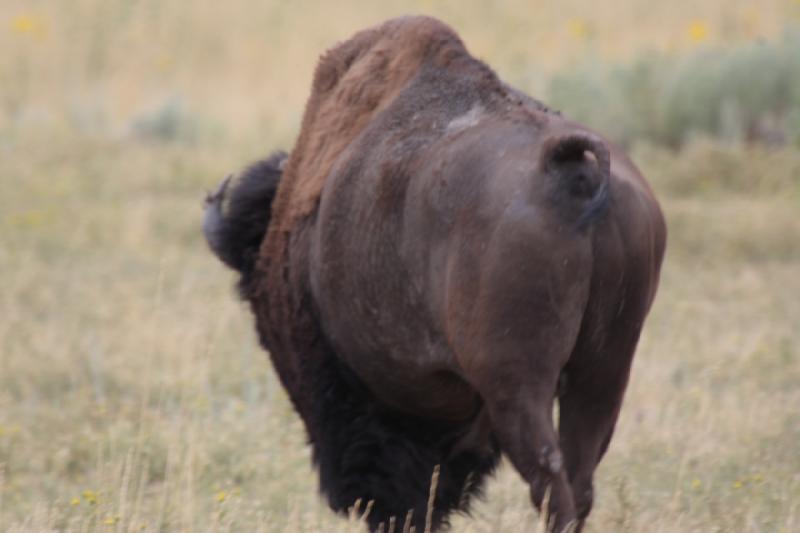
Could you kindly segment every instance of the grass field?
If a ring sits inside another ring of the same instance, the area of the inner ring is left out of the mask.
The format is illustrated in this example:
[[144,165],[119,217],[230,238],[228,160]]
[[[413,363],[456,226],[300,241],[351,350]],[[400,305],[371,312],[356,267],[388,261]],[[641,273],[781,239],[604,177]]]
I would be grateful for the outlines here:
[[[361,27],[405,11],[434,13],[456,26],[469,47],[508,79],[538,94],[552,75],[587,59],[623,63],[650,51],[681,55],[703,46],[727,47],[761,38],[775,40],[787,24],[800,23],[800,4],[793,0],[753,3],[716,0],[654,4],[640,0],[554,2],[535,8],[531,2],[415,2],[413,11],[397,0],[363,7],[352,3],[205,2],[10,1],[0,5],[0,274],[4,282],[0,294],[0,531],[362,531],[357,524],[334,517],[319,499],[302,428],[256,341],[249,311],[233,297],[233,277],[207,251],[199,230],[202,196],[223,176],[275,147],[292,147],[314,63],[323,49]],[[669,222],[670,238],[660,293],[644,333],[615,439],[596,477],[598,497],[587,531],[800,532],[800,148],[697,139],[677,151],[644,142],[634,143],[632,153],[657,190]],[[535,531],[537,520],[516,472],[504,465],[471,518],[456,517],[453,531]]]

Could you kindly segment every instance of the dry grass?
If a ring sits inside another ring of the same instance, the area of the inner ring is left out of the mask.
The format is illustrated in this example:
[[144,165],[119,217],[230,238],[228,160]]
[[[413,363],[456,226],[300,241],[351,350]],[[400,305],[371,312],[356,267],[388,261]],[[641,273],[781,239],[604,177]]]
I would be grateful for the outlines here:
[[[252,0],[184,3],[77,1],[68,3],[3,2],[0,19],[0,277],[0,531],[361,531],[358,525],[332,516],[318,497],[301,426],[256,342],[248,310],[233,298],[232,277],[208,253],[199,233],[200,197],[221,176],[276,146],[290,146],[301,112],[313,63],[319,51],[356,28],[405,10],[398,1],[362,8],[351,4],[308,2],[304,7]],[[642,341],[617,435],[597,475],[598,501],[588,531],[797,531],[800,527],[800,243],[799,153],[698,143],[677,154],[643,146],[634,152],[661,194],[672,232],[661,292]],[[521,0],[463,7],[459,2],[417,3],[417,10],[441,15],[458,27],[470,46],[512,80],[534,88],[549,72],[588,52],[620,60],[643,48],[686,48],[697,45],[698,21],[707,26],[705,39],[720,43],[778,32],[783,20],[800,14],[796,1],[763,2],[754,16],[744,2],[709,0],[692,11],[635,0],[599,4],[580,0],[534,10]],[[508,466],[490,483],[487,502],[477,506],[473,519],[456,518],[453,530],[479,532],[536,530],[525,487]]]

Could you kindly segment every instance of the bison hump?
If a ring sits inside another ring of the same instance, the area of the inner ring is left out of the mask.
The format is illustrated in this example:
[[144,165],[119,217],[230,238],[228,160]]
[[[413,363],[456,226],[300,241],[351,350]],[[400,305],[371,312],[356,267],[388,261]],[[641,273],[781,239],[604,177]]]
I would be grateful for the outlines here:
[[461,62],[478,62],[470,56],[457,34],[443,22],[427,17],[416,16],[396,18],[361,32],[323,54],[316,69],[299,136],[286,167],[274,208],[274,214],[284,225],[284,230],[291,228],[297,220],[310,214],[317,204],[325,181],[337,158],[378,113],[387,108],[415,75],[428,65],[444,69],[456,67]]

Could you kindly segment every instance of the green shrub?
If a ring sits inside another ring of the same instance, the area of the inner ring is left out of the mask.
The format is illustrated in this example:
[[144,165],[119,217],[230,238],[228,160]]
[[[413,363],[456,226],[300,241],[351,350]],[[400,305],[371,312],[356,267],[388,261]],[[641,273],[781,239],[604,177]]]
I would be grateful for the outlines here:
[[609,65],[594,61],[553,77],[546,87],[546,101],[566,114],[595,128],[626,145],[637,139],[675,147],[696,134],[730,140],[763,141],[771,144],[800,143],[800,30],[788,30],[776,42],[756,42],[731,48],[704,48],[683,56],[648,53],[626,66]]
[[176,142],[191,143],[202,139],[219,137],[221,133],[220,126],[206,117],[187,109],[182,99],[175,97],[170,97],[159,102],[157,106],[140,113],[130,121],[129,129],[132,136],[137,139],[158,142]]

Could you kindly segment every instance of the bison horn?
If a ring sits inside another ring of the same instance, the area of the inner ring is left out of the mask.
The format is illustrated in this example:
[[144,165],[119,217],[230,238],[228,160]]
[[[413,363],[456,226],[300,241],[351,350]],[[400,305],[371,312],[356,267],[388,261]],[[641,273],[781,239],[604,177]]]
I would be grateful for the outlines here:
[[210,248],[218,257],[223,257],[222,250],[222,240],[220,230],[223,225],[223,205],[226,192],[233,175],[228,175],[220,184],[213,193],[208,193],[205,199],[204,204],[203,233]]

